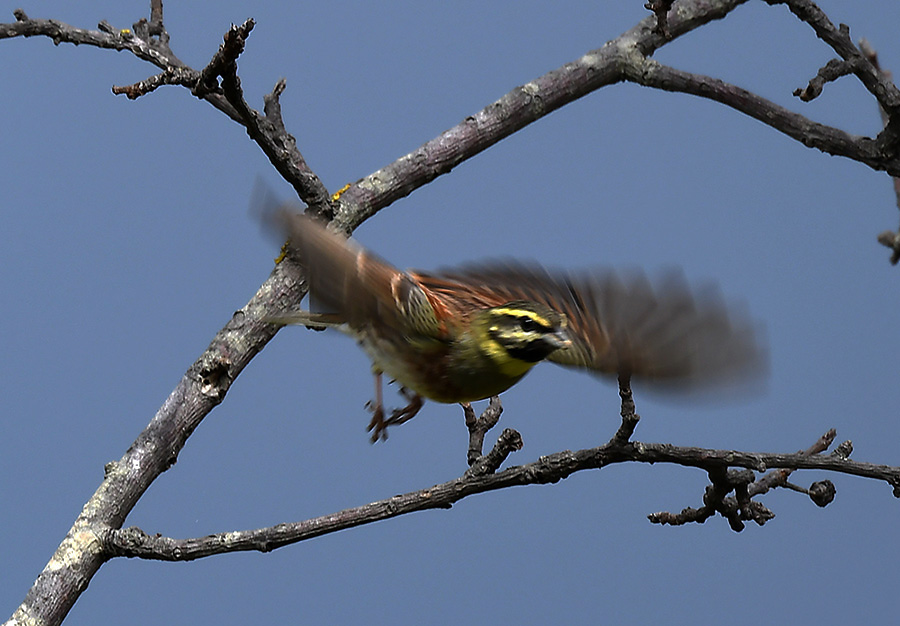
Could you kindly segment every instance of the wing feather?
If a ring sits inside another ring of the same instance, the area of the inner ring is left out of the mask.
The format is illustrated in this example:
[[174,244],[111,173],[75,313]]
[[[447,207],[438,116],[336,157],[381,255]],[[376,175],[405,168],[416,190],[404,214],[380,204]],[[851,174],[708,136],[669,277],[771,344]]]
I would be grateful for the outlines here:
[[683,387],[705,386],[733,379],[759,375],[765,370],[766,357],[754,325],[739,308],[727,306],[716,289],[692,288],[678,272],[653,281],[641,272],[621,273],[605,270],[578,272],[550,271],[538,265],[506,260],[432,274],[413,273],[426,290],[435,292],[442,298],[459,300],[459,308],[498,306],[514,300],[530,300],[545,304],[567,316],[572,345],[550,355],[549,359],[560,364],[612,375],[629,373],[637,377],[676,384]]
[[503,260],[432,273],[413,271],[403,272],[353,242],[331,232],[310,218],[284,209],[276,214],[277,222],[290,239],[290,254],[306,270],[313,302],[357,330],[375,322],[399,331],[399,337],[417,333],[424,338],[447,338],[445,322],[461,329],[474,312],[522,300],[538,302],[566,315],[572,345],[550,355],[549,361],[608,375],[626,374],[690,388],[763,374],[767,360],[755,326],[738,307],[726,305],[717,289],[693,287],[676,271],[653,281],[641,272],[621,273],[605,270],[574,272],[548,270],[536,264]]
[[312,308],[335,314],[352,328],[361,329],[374,322],[398,329],[409,329],[409,318],[403,307],[412,303],[419,308],[418,314],[427,319],[430,305],[410,276],[354,242],[328,230],[312,218],[283,208],[275,216],[276,222],[289,239],[290,256],[301,265],[308,281]]

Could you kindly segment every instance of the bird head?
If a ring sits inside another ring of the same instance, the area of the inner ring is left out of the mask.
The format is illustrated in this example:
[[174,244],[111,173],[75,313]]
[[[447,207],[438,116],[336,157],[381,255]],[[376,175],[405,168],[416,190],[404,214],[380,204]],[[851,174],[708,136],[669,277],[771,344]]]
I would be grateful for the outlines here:
[[557,350],[568,346],[572,343],[567,330],[567,319],[564,315],[542,304],[526,301],[514,301],[484,311],[486,335],[486,339],[501,349],[511,358],[531,364],[541,361]]

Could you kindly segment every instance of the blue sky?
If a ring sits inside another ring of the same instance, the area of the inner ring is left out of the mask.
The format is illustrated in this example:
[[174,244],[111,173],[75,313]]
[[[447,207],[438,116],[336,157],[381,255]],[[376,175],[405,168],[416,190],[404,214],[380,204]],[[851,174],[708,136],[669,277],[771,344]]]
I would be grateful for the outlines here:
[[[731,402],[684,403],[638,394],[638,440],[772,452],[805,449],[830,427],[854,443],[856,460],[900,465],[896,393],[900,356],[898,272],[874,237],[899,221],[888,176],[806,148],[757,122],[708,101],[619,84],[568,105],[381,212],[357,231],[357,239],[401,267],[434,268],[489,256],[521,256],[557,266],[640,266],[652,272],[678,265],[695,281],[713,280],[765,325],[771,349],[771,376],[763,391]],[[0,41],[4,226],[0,231],[0,289],[5,296],[0,367],[0,607],[11,614],[101,479],[105,462],[120,458],[212,336],[266,279],[277,251],[248,211],[253,181],[260,175],[286,198],[290,193],[240,127],[181,88],[165,88],[135,102],[110,94],[110,86],[144,79],[155,71],[128,54],[33,39]],[[421,513],[309,541],[268,554],[234,554],[183,564],[115,560],[102,567],[66,623],[396,623],[701,623],[886,623],[895,616],[898,504],[884,484],[810,471],[793,476],[799,485],[830,477],[838,499],[823,511],[799,494],[778,491],[762,500],[778,517],[735,535],[720,518],[678,529],[652,526],[647,513],[700,505],[706,475],[680,467],[627,465],[578,474],[557,485],[514,489],[467,499],[447,511]],[[276,80],[285,77],[284,119],[312,168],[332,191],[389,163],[523,83],[602,45],[644,17],[643,1],[540,3],[245,3],[166,2],[166,22],[176,54],[198,69],[208,61],[230,24],[252,16],[258,24],[239,63],[245,93],[257,108]],[[304,519],[449,480],[465,469],[466,434],[459,408],[432,403],[382,445],[368,444],[369,364],[353,342],[338,334],[286,329],[255,359],[189,441],[177,464],[155,482],[125,524],[183,538]],[[852,78],[828,85],[821,99],[806,105],[791,97],[833,54],[784,8],[751,1],[728,17],[665,47],[655,58],[686,70],[714,75],[853,133],[874,134],[880,123],[874,102]],[[511,462],[604,443],[619,425],[615,385],[545,364],[504,396],[503,426],[516,427],[526,442]],[[900,73],[900,4],[821,1],[831,18],[872,42],[885,66]],[[12,21],[13,8],[91,29],[103,18],[122,28],[148,14],[148,2],[56,2],[9,5],[1,21]]]

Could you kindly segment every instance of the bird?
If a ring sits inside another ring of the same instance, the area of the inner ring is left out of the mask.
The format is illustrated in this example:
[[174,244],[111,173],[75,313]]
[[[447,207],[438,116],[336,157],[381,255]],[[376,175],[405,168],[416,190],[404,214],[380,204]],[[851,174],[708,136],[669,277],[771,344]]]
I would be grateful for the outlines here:
[[[281,325],[300,324],[318,330],[333,327],[355,338],[372,362],[376,397],[367,405],[373,414],[368,427],[373,443],[387,438],[387,428],[413,419],[427,399],[443,403],[468,403],[496,396],[517,384],[538,362],[547,361],[604,376],[643,379],[663,388],[688,389],[713,387],[753,377],[764,369],[765,355],[755,327],[737,308],[726,305],[716,289],[693,289],[678,272],[653,281],[640,271],[621,272],[605,269],[570,271],[548,269],[534,262],[500,259],[439,271],[400,270],[354,241],[330,230],[314,218],[282,206],[268,218],[287,240],[283,252],[300,266],[309,287],[311,310],[293,310],[265,316],[262,321]],[[407,404],[386,414],[382,394],[383,373],[398,384]]]

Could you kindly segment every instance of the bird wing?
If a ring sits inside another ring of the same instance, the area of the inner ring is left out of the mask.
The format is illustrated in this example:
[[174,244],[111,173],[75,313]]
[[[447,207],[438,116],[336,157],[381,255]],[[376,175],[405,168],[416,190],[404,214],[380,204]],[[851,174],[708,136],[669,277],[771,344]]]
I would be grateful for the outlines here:
[[433,273],[414,271],[403,272],[351,241],[331,232],[310,218],[284,209],[274,217],[290,240],[289,253],[305,270],[312,298],[316,306],[324,306],[329,319],[360,329],[375,323],[392,328],[410,339],[447,339],[446,324],[463,325],[470,313],[520,300],[539,302],[565,315],[572,344],[551,354],[548,360],[602,374],[626,374],[685,387],[703,386],[764,373],[767,359],[752,322],[735,307],[727,307],[717,290],[693,288],[676,272],[653,282],[640,272],[625,274],[602,270],[583,272],[550,271],[538,265],[511,261],[498,261]]
[[551,354],[549,360],[568,366],[587,369],[600,374],[627,374],[686,387],[701,386],[763,373],[766,360],[753,325],[736,307],[727,307],[716,289],[693,289],[677,272],[653,282],[640,272],[622,274],[602,270],[578,273],[548,270],[538,265],[509,261],[500,261],[432,274],[414,272],[413,276],[429,291],[448,301],[459,301],[451,308],[492,307],[516,300],[528,300],[542,303],[566,315],[572,344]]
[[409,274],[401,271],[353,241],[330,231],[310,217],[283,208],[275,214],[275,221],[288,237],[290,257],[300,264],[308,282],[312,308],[323,309],[335,319],[339,319],[354,329],[364,328],[374,322],[399,330],[406,335],[418,333],[428,337],[438,336],[440,332],[431,301]]

